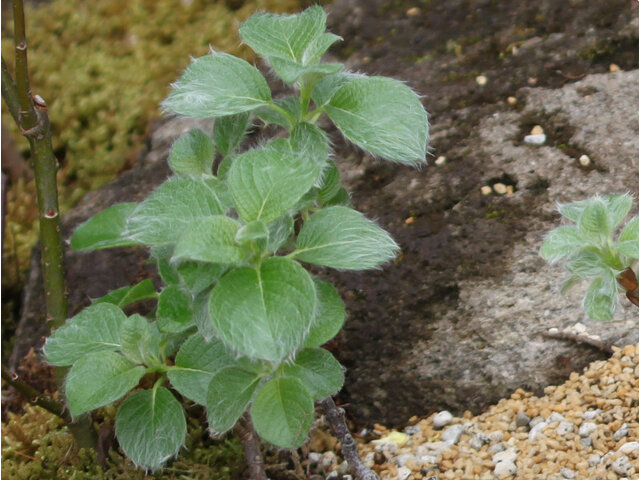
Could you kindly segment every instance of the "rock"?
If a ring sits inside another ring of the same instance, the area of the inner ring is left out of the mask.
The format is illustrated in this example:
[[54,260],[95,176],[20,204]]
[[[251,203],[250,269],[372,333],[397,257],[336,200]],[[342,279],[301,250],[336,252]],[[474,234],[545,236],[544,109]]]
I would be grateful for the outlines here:
[[629,442],[625,443],[619,447],[618,452],[625,453],[623,454],[628,454],[633,452],[637,452],[640,447],[639,442],[635,441],[631,442]]
[[398,471],[396,478],[398,480],[404,480],[408,478],[411,474],[411,469],[410,469],[406,467],[400,467],[399,466]]
[[515,475],[517,471],[517,466],[512,462],[508,461],[504,461],[496,464],[494,470],[494,475],[497,477],[508,475]]
[[363,460],[364,464],[369,468],[373,467],[375,463],[375,452],[368,452],[365,456]]
[[457,444],[461,436],[465,430],[463,425],[453,425],[449,427],[442,433],[441,438],[442,441],[453,445]]
[[534,135],[526,135],[524,138],[524,142],[530,145],[539,146],[544,145],[545,143],[547,138],[545,134],[538,134]]
[[584,167],[588,166],[591,164],[591,160],[590,157],[584,154],[579,157],[579,163]]
[[416,456],[432,455],[437,456],[441,454],[444,450],[448,449],[451,445],[443,441],[437,442],[428,442],[421,445],[416,449]]
[[419,457],[419,460],[423,463],[437,464],[437,456],[429,455],[423,455]]
[[321,461],[322,457],[322,454],[317,452],[311,452],[308,454],[308,458],[311,464],[317,464]]
[[598,454],[593,453],[595,454],[590,454],[587,459],[588,465],[592,467],[593,467],[599,464],[601,459],[601,456]]
[[629,435],[629,430],[628,425],[625,421],[619,429],[614,432],[613,437],[616,442]]
[[484,434],[480,433],[474,435],[469,441],[470,446],[476,450],[480,450],[484,444],[486,444],[490,442],[489,437]]
[[499,430],[491,431],[488,435],[489,440],[492,442],[500,442],[503,440],[504,436],[504,432],[503,432]]
[[579,439],[579,443],[582,445],[585,450],[591,447],[593,443],[593,441],[591,437],[585,437]]
[[492,456],[492,460],[494,463],[505,462],[510,462],[515,463],[518,456],[518,452],[513,448],[506,449],[508,450],[501,451],[497,453]]
[[530,421],[529,426],[530,428],[534,428],[537,425],[541,423],[546,423],[544,418],[541,416],[536,416]]
[[635,473],[635,469],[629,460],[627,456],[621,456],[616,459],[612,462],[611,467],[616,474],[623,475],[627,475]]
[[563,415],[557,412],[553,412],[549,417],[547,420],[547,423],[560,422],[562,422],[565,418]]
[[433,425],[435,429],[440,429],[447,425],[452,421],[454,417],[450,412],[445,410],[438,413],[433,417]]
[[404,433],[410,436],[416,435],[416,434],[420,433],[421,429],[419,425],[412,425],[405,427],[404,432]]
[[320,467],[326,471],[333,467],[337,462],[337,458],[334,452],[330,451],[323,453],[319,463]]
[[528,436],[528,440],[531,442],[535,442],[540,436],[544,436],[542,432],[543,429],[547,426],[547,422],[540,422],[542,423],[537,423],[529,432]]
[[529,416],[527,416],[524,412],[520,412],[516,415],[515,422],[517,427],[523,427],[528,425],[531,420]]
[[506,450],[506,446],[501,442],[493,444],[489,447],[487,451],[491,454],[493,454]]
[[574,431],[575,427],[576,426],[572,423],[567,421],[561,421],[556,430],[556,434],[560,436],[564,436]]
[[566,479],[570,480],[575,478],[576,477],[576,473],[575,471],[565,467],[560,470],[560,475]]
[[583,422],[581,426],[579,427],[578,434],[581,437],[586,437],[597,430],[598,426],[593,422]]
[[417,461],[418,459],[417,457],[411,454],[404,454],[393,457],[390,461],[401,467],[405,466],[408,461]]
[[600,409],[596,409],[594,410],[590,410],[586,411],[583,415],[583,419],[587,421],[589,421],[594,419],[603,411]]

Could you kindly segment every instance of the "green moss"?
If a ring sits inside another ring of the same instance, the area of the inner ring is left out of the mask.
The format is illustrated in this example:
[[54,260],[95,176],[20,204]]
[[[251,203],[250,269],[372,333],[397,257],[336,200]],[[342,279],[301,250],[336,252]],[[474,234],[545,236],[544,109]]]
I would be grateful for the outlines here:
[[150,475],[137,468],[127,459],[114,450],[110,451],[106,470],[101,469],[94,451],[75,448],[72,436],[59,418],[35,406],[27,405],[23,415],[9,414],[8,422],[2,425],[2,473],[9,480],[167,480],[188,479],[199,480],[226,480],[239,478],[245,466],[242,447],[236,438],[213,440],[209,439],[200,423],[194,419],[190,419],[189,434],[185,447],[177,458],[162,471]]
[[[153,118],[159,116],[158,103],[168,94],[170,82],[175,81],[191,58],[203,55],[212,47],[251,59],[251,51],[241,46],[236,25],[257,9],[278,12],[298,10],[307,3],[303,0],[252,0],[233,12],[224,1],[198,0],[104,0],[100,1],[56,0],[27,10],[27,30],[29,46],[29,63],[33,92],[42,96],[49,106],[54,148],[62,166],[59,173],[60,199],[63,213],[75,205],[84,194],[105,184],[132,163]],[[7,203],[7,245],[3,253],[6,258],[17,255],[21,271],[26,268],[31,249],[35,243],[37,214],[34,183],[12,186]],[[14,133],[22,152],[28,156],[27,143],[19,134],[3,104],[2,122]],[[9,65],[13,65],[13,40],[11,31],[2,33],[2,53]]]

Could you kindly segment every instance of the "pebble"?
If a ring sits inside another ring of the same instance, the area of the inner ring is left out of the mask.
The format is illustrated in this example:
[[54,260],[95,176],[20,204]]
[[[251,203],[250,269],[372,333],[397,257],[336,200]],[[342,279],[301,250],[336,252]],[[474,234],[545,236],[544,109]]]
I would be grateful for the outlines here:
[[436,429],[440,429],[445,426],[450,424],[454,417],[450,412],[445,410],[438,413],[434,416],[432,421],[433,425]]
[[590,157],[584,154],[579,157],[579,162],[581,165],[586,167],[586,166],[590,165],[591,161]]
[[541,416],[539,415],[535,417],[529,422],[529,427],[532,428],[541,423],[546,423],[544,418]]
[[547,421],[547,423],[562,422],[565,418],[563,415],[557,412],[553,412],[549,417]]
[[510,462],[515,463],[518,456],[518,452],[513,448],[509,448],[509,449],[499,452],[493,455],[492,458],[493,463],[497,463],[506,461]]
[[547,426],[546,422],[541,422],[543,423],[537,423],[530,431],[528,435],[528,438],[529,442],[535,442],[540,437],[544,437],[544,434],[542,433],[543,429]]
[[591,447],[593,443],[593,439],[592,441],[591,437],[583,437],[585,438],[580,438],[579,443],[585,448],[583,449],[587,449]]
[[590,454],[587,460],[589,466],[593,467],[600,464],[601,456],[597,454],[593,453],[595,454]]
[[623,444],[617,451],[622,453],[627,454],[634,452],[637,452],[640,447],[640,446],[639,442],[635,441],[631,442],[628,442]]
[[620,67],[616,64],[613,63],[609,65],[609,71],[612,73],[620,71]]
[[487,84],[488,82],[488,81],[487,77],[483,75],[478,75],[475,80],[478,85],[483,86]]
[[407,435],[412,436],[417,434],[421,432],[421,429],[419,425],[410,425],[405,428],[404,431]]
[[506,450],[506,449],[505,445],[501,442],[500,442],[490,446],[487,451],[491,454],[493,454]]
[[501,183],[495,183],[493,186],[493,190],[497,193],[501,195],[504,195],[506,192],[507,194],[507,187],[505,184]]
[[524,138],[524,142],[530,145],[539,146],[544,145],[546,141],[546,137],[547,138],[545,134],[539,134],[537,135],[526,135]]
[[481,187],[481,191],[482,195],[486,195],[484,196],[491,194],[493,191],[491,187],[487,185]]
[[417,457],[413,455],[409,454],[403,454],[392,458],[390,461],[397,464],[398,466],[402,467],[406,465],[408,461],[417,461]]
[[490,441],[489,437],[482,433],[479,433],[475,435],[469,440],[469,445],[476,450],[480,450],[484,444],[486,444],[490,442]]
[[597,410],[592,410],[586,411],[583,415],[583,419],[587,421],[595,419],[598,415],[602,413],[602,409],[595,409]]
[[407,16],[410,17],[414,17],[419,15],[420,13],[420,9],[416,7],[411,7],[413,8],[408,9],[406,13]]
[[410,469],[406,467],[400,467],[399,466],[398,471],[396,478],[398,480],[405,480],[412,474],[411,469]]
[[314,464],[315,463],[316,464],[320,462],[322,458],[322,454],[320,453],[315,452],[311,452],[308,454],[308,458],[310,462],[310,463]]
[[446,158],[445,156],[439,156],[435,161],[434,163],[437,165],[443,165],[445,164],[447,159]]
[[504,433],[500,430],[496,430],[491,432],[488,435],[489,440],[492,442],[500,442],[502,441],[504,437]]
[[445,430],[442,435],[441,438],[442,441],[454,445],[458,443],[461,436],[465,430],[463,425],[452,425]]
[[629,460],[627,456],[621,456],[614,460],[611,466],[614,472],[620,475],[624,475],[632,473],[635,473],[635,469]]
[[543,128],[539,125],[535,125],[530,132],[531,135],[539,135],[544,134],[544,132]]
[[570,433],[574,431],[574,424],[570,422],[566,421],[561,421],[556,430],[556,434],[560,436],[565,436]]
[[614,440],[618,441],[625,437],[629,434],[629,430],[628,425],[627,423],[623,423],[621,427],[617,430],[615,432],[613,436]]
[[508,104],[513,105],[517,102],[517,98],[513,96],[509,96],[507,99]]
[[504,461],[496,464],[494,470],[494,475],[498,477],[509,475],[514,475],[517,471],[517,466],[512,462],[508,461]]
[[575,471],[565,467],[560,470],[560,474],[566,479],[573,479],[576,477],[576,473]]
[[524,412],[520,412],[516,415],[515,422],[517,427],[523,427],[528,425],[531,420],[529,416],[527,416]]
[[597,430],[598,427],[596,423],[592,422],[585,422],[579,427],[578,434],[581,437],[586,437]]

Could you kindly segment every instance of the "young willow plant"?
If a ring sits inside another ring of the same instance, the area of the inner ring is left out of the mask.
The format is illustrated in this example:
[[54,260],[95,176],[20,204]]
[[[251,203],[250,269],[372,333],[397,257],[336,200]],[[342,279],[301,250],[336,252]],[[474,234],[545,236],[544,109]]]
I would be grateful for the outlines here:
[[[335,336],[345,321],[345,307],[332,284],[308,273],[303,263],[348,270],[376,268],[394,258],[398,247],[389,234],[350,206],[348,194],[342,186],[326,134],[315,123],[325,113],[346,138],[370,153],[402,164],[419,165],[425,160],[428,137],[428,117],[417,95],[400,81],[345,72],[341,64],[319,62],[324,52],[341,37],[325,32],[326,13],[318,6],[296,15],[255,14],[239,27],[242,39],[269,63],[275,73],[298,93],[274,100],[265,79],[252,64],[218,51],[192,61],[162,105],[167,112],[198,118],[215,118],[212,138],[200,130],[191,130],[174,143],[168,161],[174,174],[140,203],[115,204],[78,227],[71,240],[72,248],[84,250],[147,244],[165,286],[158,294],[150,280],[116,290],[76,315],[46,341],[43,353],[51,364],[71,367],[64,386],[70,412],[74,417],[124,398],[117,411],[115,426],[120,446],[135,463],[154,470],[179,451],[185,440],[186,426],[184,410],[170,389],[206,408],[210,430],[218,434],[229,431],[247,410],[259,437],[279,447],[295,448],[304,443],[314,416],[314,403],[341,390],[344,378],[342,366],[322,345]],[[289,135],[240,154],[237,150],[254,119],[283,127]],[[154,320],[123,313],[122,307],[144,298],[157,298]],[[152,389],[137,389],[142,377],[151,376]]]
[[615,234],[632,207],[632,199],[627,193],[622,195],[596,196],[589,199],[568,204],[559,205],[558,210],[561,215],[576,224],[561,226],[550,232],[546,237],[540,251],[541,256],[552,263],[564,259],[564,265],[571,275],[564,283],[562,289],[563,293],[580,280],[591,280],[583,301],[583,306],[588,316],[598,320],[607,320],[611,319],[617,307],[619,294],[625,292],[630,301],[637,305],[637,277],[633,269],[637,268],[638,256],[638,217],[633,217],[621,230],[616,239]]

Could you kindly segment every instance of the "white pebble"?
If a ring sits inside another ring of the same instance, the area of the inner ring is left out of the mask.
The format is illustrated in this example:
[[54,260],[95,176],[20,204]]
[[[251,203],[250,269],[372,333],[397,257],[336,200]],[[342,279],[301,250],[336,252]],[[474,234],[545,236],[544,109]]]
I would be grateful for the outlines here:
[[593,442],[591,437],[587,437],[583,438],[580,438],[579,442],[583,447],[586,450],[591,447]]
[[488,435],[490,441],[493,442],[500,442],[502,441],[504,437],[504,433],[499,430],[495,430],[497,431],[490,432]]
[[536,135],[526,135],[524,138],[524,142],[530,145],[539,146],[544,145],[546,141],[546,135],[544,134],[540,134]]
[[537,423],[530,431],[528,435],[528,441],[530,442],[534,442],[540,437],[544,437],[543,433],[542,435],[542,430],[547,426],[546,422],[540,422],[542,423]]
[[414,455],[408,454],[403,454],[392,458],[391,461],[401,467],[405,466],[407,462],[411,460],[415,462],[417,459]]
[[449,424],[450,424],[453,419],[453,415],[448,411],[445,410],[438,413],[433,417],[433,425],[435,429],[440,429]]
[[492,461],[496,464],[500,462],[510,462],[515,463],[518,456],[518,452],[513,448],[508,449],[497,453],[492,456]]
[[480,450],[484,444],[489,443],[490,441],[489,437],[482,433],[478,433],[473,437],[469,440],[469,445],[476,450]]
[[488,81],[487,77],[483,75],[478,75],[475,80],[478,85],[482,86],[486,85]]
[[482,195],[486,195],[484,196],[491,194],[493,190],[492,189],[490,186],[486,185],[482,187],[481,186],[481,191]]
[[583,324],[579,322],[573,325],[573,331],[577,334],[581,334],[586,332],[587,331],[587,327]]
[[332,480],[337,479],[339,475],[337,471],[332,471],[327,475],[326,480]]
[[560,470],[560,474],[566,479],[574,479],[576,475],[576,472],[568,468],[563,468]]
[[345,475],[349,470],[349,465],[347,461],[343,461],[342,463],[338,465],[337,470],[340,475]]
[[583,154],[579,158],[579,162],[581,165],[586,167],[586,166],[590,165],[591,161],[589,157],[588,156]]
[[574,431],[574,424],[570,422],[566,421],[561,421],[559,425],[556,430],[557,435],[562,436],[564,436]]
[[546,423],[544,418],[540,415],[535,417],[530,421],[529,426],[531,428],[532,428],[541,423]]
[[493,186],[493,190],[497,193],[501,195],[507,193],[507,187],[505,184],[501,183],[495,183]]
[[440,441],[438,442],[428,442],[419,446],[416,450],[416,455],[418,456],[429,455],[433,455],[437,456],[450,447],[450,444]]
[[411,474],[411,469],[410,469],[406,467],[400,467],[399,466],[398,471],[396,478],[398,480],[406,480]]
[[419,425],[412,425],[405,427],[404,432],[405,433],[410,436],[412,436],[418,433],[420,433],[421,429]]
[[517,471],[517,466],[512,462],[505,461],[497,463],[494,469],[494,476],[500,477],[506,475],[514,475]]
[[323,453],[321,460],[320,459],[320,464],[325,470],[330,468],[333,465],[337,463],[337,458],[334,452],[330,451]]
[[517,98],[513,96],[509,96],[507,99],[508,104],[513,105],[517,102]]
[[613,434],[614,441],[618,441],[625,437],[629,434],[629,430],[628,425],[627,423],[623,423],[621,427]]
[[314,452],[310,452],[308,455],[308,459],[312,464],[316,463],[315,464],[319,463],[322,457],[322,454],[320,453]]
[[489,447],[487,451],[492,454],[493,454],[506,450],[506,449],[505,445],[501,442],[493,444]]
[[363,461],[366,466],[370,468],[374,467],[375,461],[375,453],[373,452],[368,452],[365,457]]
[[625,455],[614,460],[611,466],[614,471],[615,472],[620,475],[625,475],[631,472],[632,470],[635,471],[633,466],[629,460]]
[[420,462],[424,463],[425,464],[436,464],[437,462],[437,456],[429,455],[424,455],[419,457]]
[[639,442],[635,441],[631,442],[628,442],[623,444],[618,450],[618,452],[621,452],[625,454],[631,453],[635,451],[637,452],[640,446]]
[[523,427],[528,425],[531,420],[529,416],[527,416],[524,412],[520,412],[516,415],[515,420],[515,422],[517,427]]
[[596,424],[592,422],[583,422],[578,431],[579,436],[582,437],[586,437],[597,430],[597,428],[598,428]]
[[557,412],[553,412],[549,417],[546,423],[561,422],[566,418],[563,415]]
[[559,329],[555,327],[551,327],[553,328],[549,328],[548,333],[553,334],[557,334],[559,331]]
[[435,160],[435,164],[438,165],[442,165],[446,163],[446,157],[444,156],[440,156]]
[[600,409],[595,409],[597,410],[592,410],[586,411],[583,415],[583,419],[587,421],[592,420],[599,415],[603,411]]
[[620,71],[620,67],[616,64],[613,63],[609,65],[609,71],[612,73]]
[[449,427],[442,433],[441,438],[442,441],[453,445],[457,444],[459,440],[465,429],[463,425],[453,425]]
[[592,467],[596,466],[600,463],[601,457],[599,454],[595,454],[596,453],[589,455],[589,456],[587,460],[588,464]]

